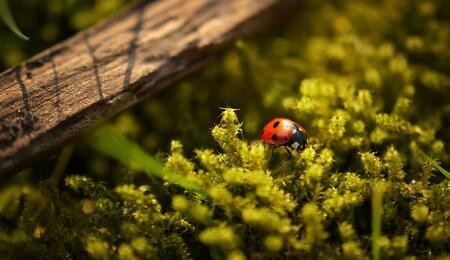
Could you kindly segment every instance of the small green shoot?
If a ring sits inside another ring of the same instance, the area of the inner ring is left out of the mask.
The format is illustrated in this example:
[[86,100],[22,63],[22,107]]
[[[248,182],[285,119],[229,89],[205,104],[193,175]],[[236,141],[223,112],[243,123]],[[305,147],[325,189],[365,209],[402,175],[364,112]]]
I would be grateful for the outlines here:
[[420,155],[436,169],[441,173],[448,179],[450,179],[450,172],[449,172],[443,168],[434,160],[430,157],[425,154],[422,150],[418,149]]
[[92,135],[88,137],[88,142],[90,146],[98,151],[119,161],[133,168],[145,171],[149,174],[159,177],[166,180],[170,183],[176,184],[186,189],[195,193],[204,200],[208,200],[208,196],[206,194],[200,187],[181,176],[167,170],[162,163],[158,161],[152,156],[147,153],[135,143],[130,140],[123,135],[110,128],[105,127],[97,130]]
[[379,256],[380,248],[379,241],[381,234],[381,226],[383,210],[383,195],[386,189],[386,184],[381,181],[376,181],[372,186],[372,260],[378,260]]
[[10,10],[7,0],[0,0],[0,18],[2,19],[12,32],[13,32],[20,38],[24,40],[28,40],[29,38],[22,33],[16,24]]
[[69,144],[65,146],[64,146],[58,159],[54,169],[50,178],[49,177],[49,182],[55,187],[57,187],[59,182],[63,176],[67,166],[73,153],[75,148],[73,144]]

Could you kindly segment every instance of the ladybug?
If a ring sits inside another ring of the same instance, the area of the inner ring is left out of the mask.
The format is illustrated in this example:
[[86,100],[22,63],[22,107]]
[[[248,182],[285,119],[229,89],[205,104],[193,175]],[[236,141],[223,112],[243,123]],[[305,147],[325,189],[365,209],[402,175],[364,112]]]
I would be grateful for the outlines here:
[[267,124],[263,128],[260,135],[260,140],[266,143],[277,146],[284,146],[291,159],[292,154],[289,148],[295,149],[297,152],[304,149],[308,145],[307,138],[307,133],[305,129],[297,123],[289,119],[285,118],[275,118]]

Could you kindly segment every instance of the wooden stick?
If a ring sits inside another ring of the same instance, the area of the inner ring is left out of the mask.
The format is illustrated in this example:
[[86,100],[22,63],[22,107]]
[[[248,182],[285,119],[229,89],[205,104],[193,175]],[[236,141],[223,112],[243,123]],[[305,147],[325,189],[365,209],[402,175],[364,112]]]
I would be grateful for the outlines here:
[[88,126],[101,119],[106,119],[149,96],[156,91],[198,68],[209,58],[216,53],[232,40],[250,33],[259,27],[267,25],[268,17],[278,21],[284,12],[296,4],[299,0],[161,0],[152,2],[145,2],[120,15],[92,28],[85,30],[26,61],[19,66],[10,69],[0,74],[0,180],[27,166],[35,159],[43,156],[62,144]]

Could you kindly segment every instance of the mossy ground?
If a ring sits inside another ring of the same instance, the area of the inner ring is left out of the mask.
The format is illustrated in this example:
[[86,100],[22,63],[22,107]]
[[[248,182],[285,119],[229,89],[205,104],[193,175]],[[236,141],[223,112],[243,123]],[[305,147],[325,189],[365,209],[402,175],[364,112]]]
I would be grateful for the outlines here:
[[[443,168],[450,169],[450,83],[448,62],[450,54],[449,1],[375,1],[306,1],[301,11],[289,26],[270,36],[253,41],[240,41],[218,61],[208,66],[205,70],[134,109],[121,114],[101,128],[89,134],[77,145],[63,182],[55,186],[51,173],[54,160],[44,162],[20,174],[0,191],[0,256],[7,258],[121,258],[126,259],[149,258],[239,259],[252,258],[303,258],[312,259],[335,258],[355,259],[450,258],[450,181],[429,163],[422,154],[439,159]],[[291,159],[283,149],[273,149],[256,140],[261,127],[276,115],[294,119],[308,130],[309,146]],[[162,170],[144,150],[154,155],[167,166]],[[121,135],[134,139],[136,146]]]

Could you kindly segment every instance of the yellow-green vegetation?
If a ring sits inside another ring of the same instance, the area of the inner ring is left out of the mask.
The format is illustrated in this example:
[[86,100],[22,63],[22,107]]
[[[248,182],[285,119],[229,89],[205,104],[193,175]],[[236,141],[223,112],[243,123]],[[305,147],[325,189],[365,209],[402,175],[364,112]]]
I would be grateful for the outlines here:
[[[450,168],[450,68],[449,19],[450,1],[373,0],[369,1],[307,1],[296,19],[281,32],[256,41],[240,41],[218,61],[202,72],[133,110],[125,112],[84,138],[85,142],[77,146],[63,182],[56,189],[54,176],[36,185],[20,176],[44,176],[53,170],[37,166],[18,176],[0,191],[0,255],[9,258],[29,258],[164,259],[255,259],[332,259],[336,258],[353,259],[447,259],[450,255],[450,181],[445,170]],[[276,115],[292,118],[308,130],[310,146],[290,158],[283,149],[274,149],[257,141],[259,129]]]
[[[8,67],[17,65],[27,57],[31,56],[57,42],[68,37],[76,32],[89,26],[112,14],[116,13],[126,5],[138,1],[136,0],[22,0],[18,1],[10,0],[0,0],[0,70],[2,71]],[[28,42],[23,40],[28,38]]]

